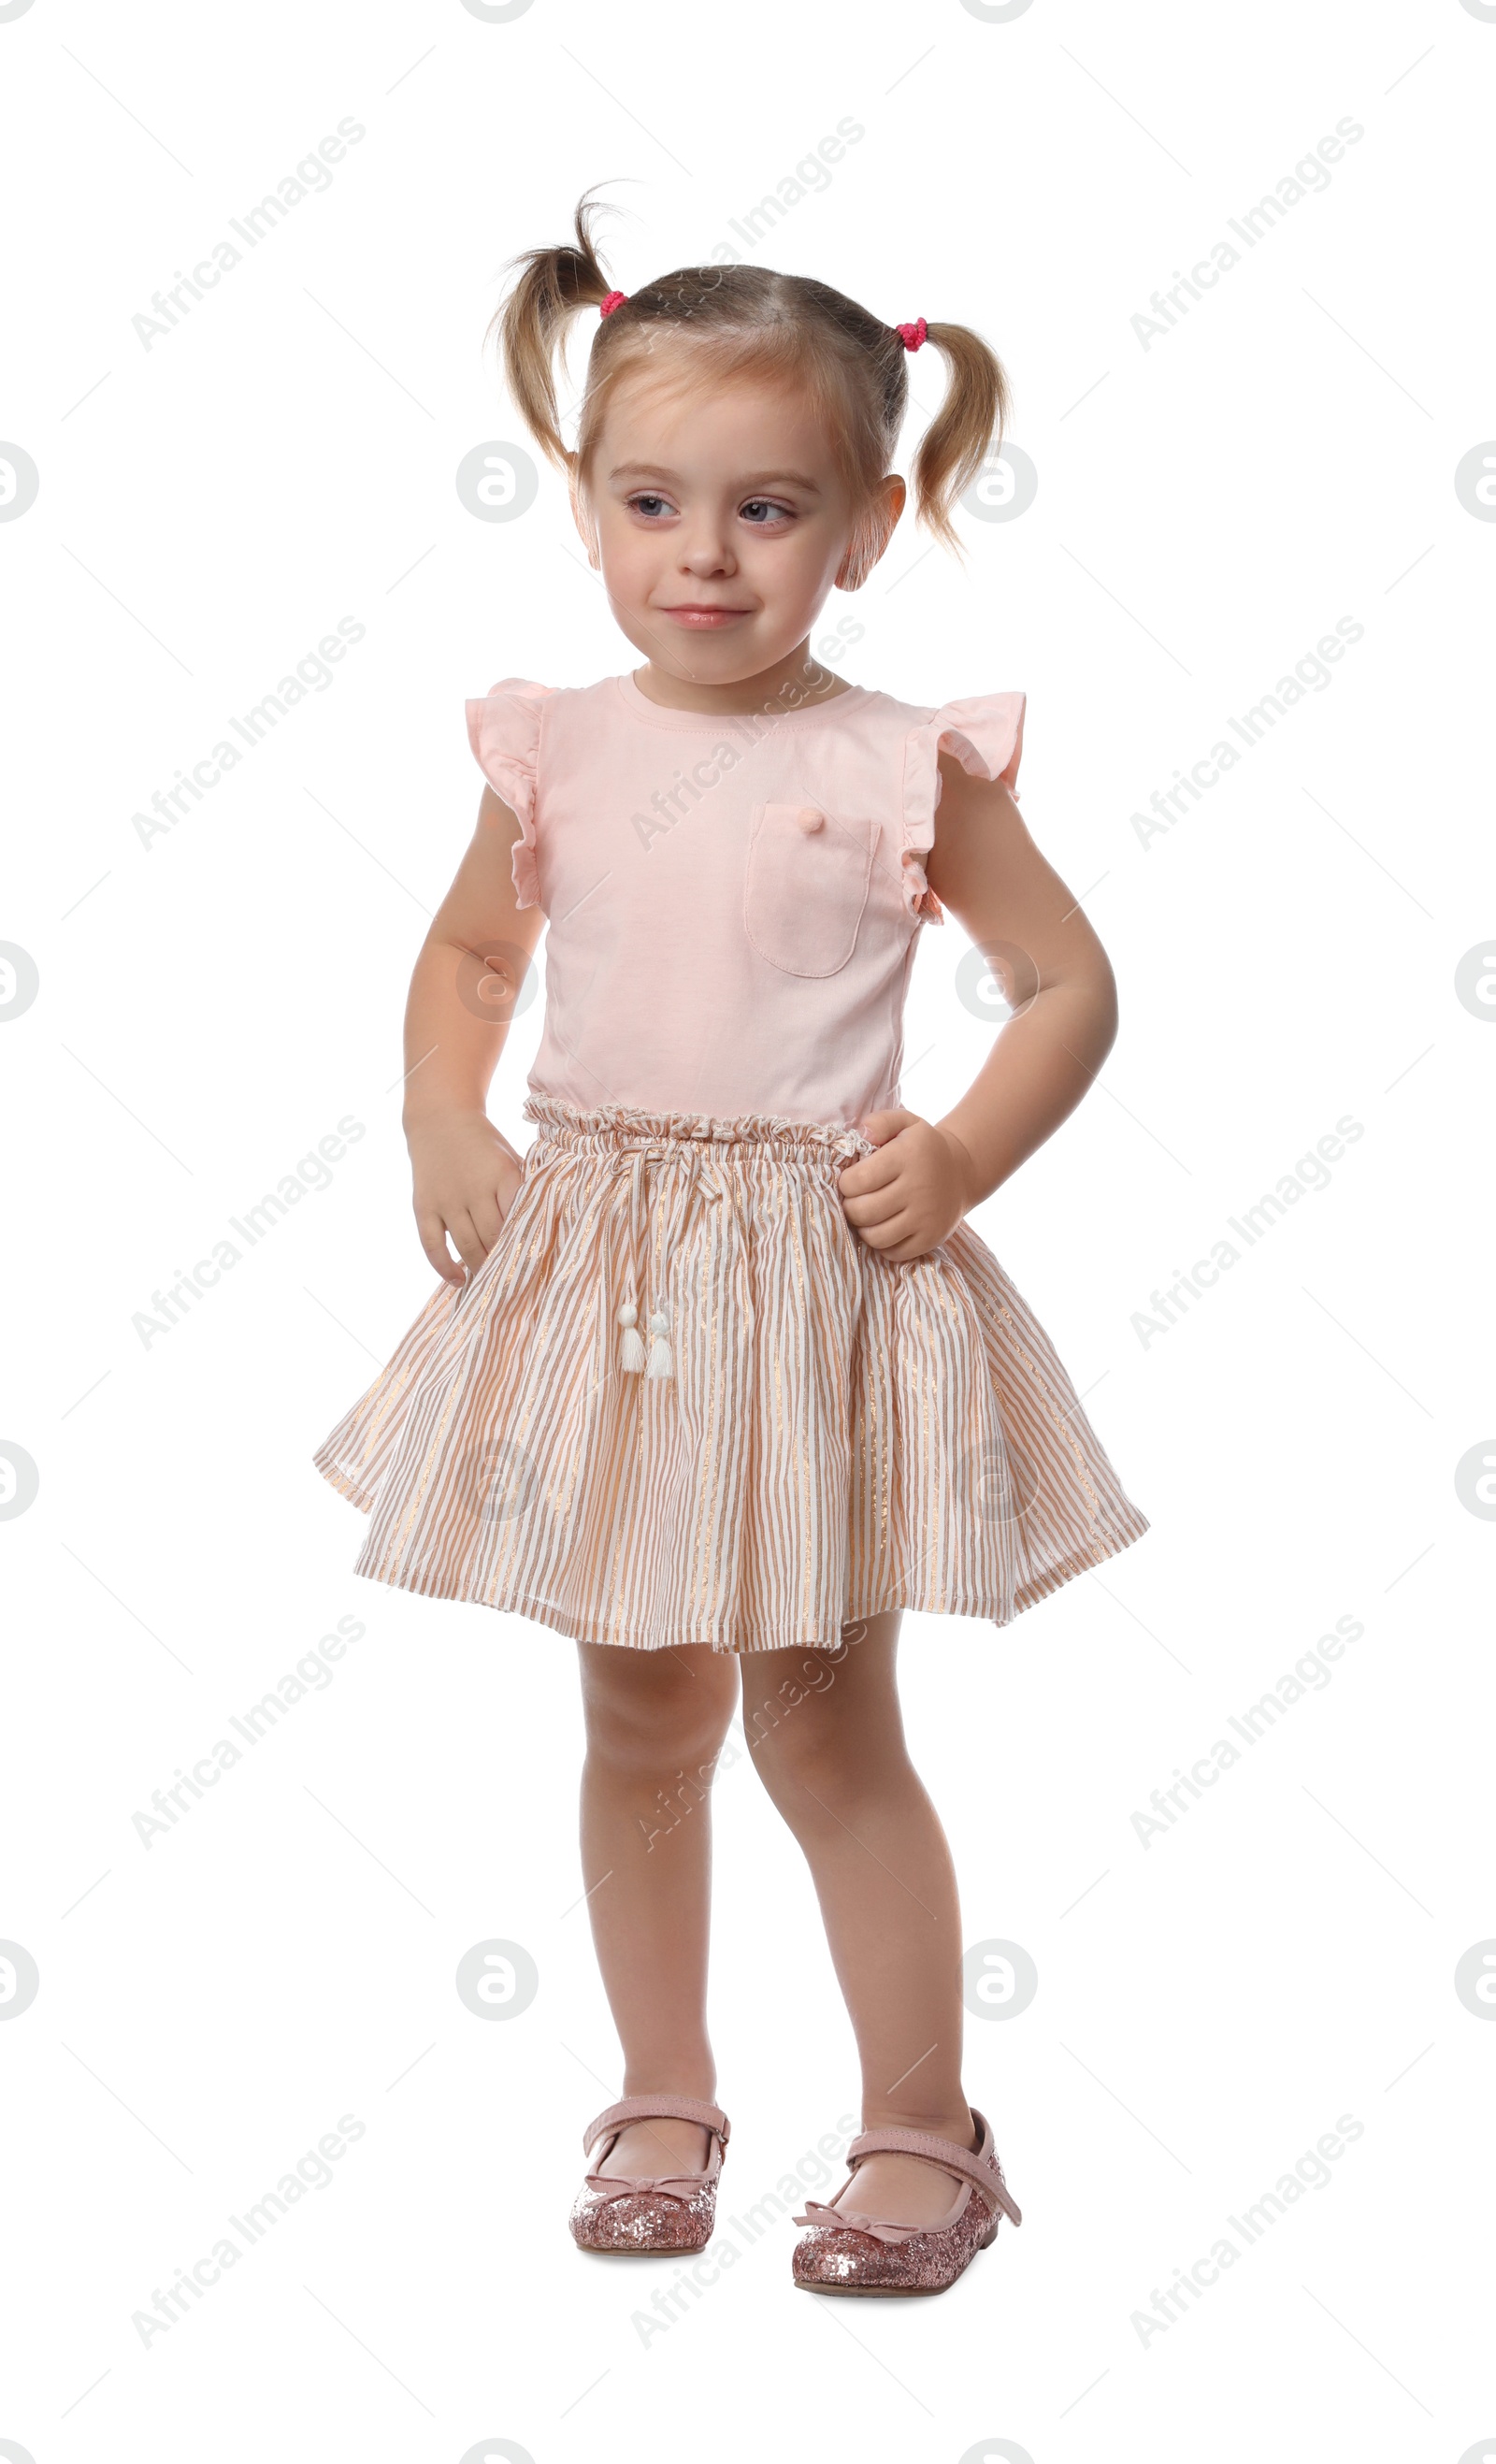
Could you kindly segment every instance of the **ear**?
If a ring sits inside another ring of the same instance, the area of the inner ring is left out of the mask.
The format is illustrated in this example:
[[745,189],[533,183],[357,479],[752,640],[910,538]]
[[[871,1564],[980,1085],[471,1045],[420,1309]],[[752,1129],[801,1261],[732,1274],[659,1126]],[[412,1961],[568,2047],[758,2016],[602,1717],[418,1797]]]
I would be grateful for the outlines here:
[[590,566],[595,570],[600,569],[600,555],[595,524],[589,508],[580,487],[574,468],[569,476],[569,496],[574,521],[586,551]]
[[895,528],[906,500],[907,491],[903,477],[891,473],[884,477],[875,503],[855,529],[835,579],[835,586],[847,592],[861,588],[883,554]]

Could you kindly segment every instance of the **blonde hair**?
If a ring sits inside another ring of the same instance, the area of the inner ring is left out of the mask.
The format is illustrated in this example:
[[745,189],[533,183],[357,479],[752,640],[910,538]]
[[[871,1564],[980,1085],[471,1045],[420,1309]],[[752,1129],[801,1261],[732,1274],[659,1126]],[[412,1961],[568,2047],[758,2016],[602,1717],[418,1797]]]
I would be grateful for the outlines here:
[[[677,268],[633,292],[602,319],[592,341],[574,450],[566,446],[558,421],[555,363],[573,317],[613,292],[594,246],[586,194],[575,211],[576,245],[533,249],[509,261],[521,269],[492,323],[510,393],[542,452],[567,475],[580,511],[608,401],[619,383],[661,355],[660,382],[683,392],[748,371],[797,388],[822,422],[855,509],[845,588],[860,586],[883,543],[874,520],[876,485],[891,464],[908,405],[907,350],[898,330],[824,282],[745,263]],[[946,400],[920,442],[912,472],[916,518],[959,556],[962,550],[949,510],[1001,440],[1012,403],[1002,363],[979,333],[959,324],[928,323],[926,338],[945,355],[950,378]],[[662,344],[677,338],[688,347],[667,367]]]

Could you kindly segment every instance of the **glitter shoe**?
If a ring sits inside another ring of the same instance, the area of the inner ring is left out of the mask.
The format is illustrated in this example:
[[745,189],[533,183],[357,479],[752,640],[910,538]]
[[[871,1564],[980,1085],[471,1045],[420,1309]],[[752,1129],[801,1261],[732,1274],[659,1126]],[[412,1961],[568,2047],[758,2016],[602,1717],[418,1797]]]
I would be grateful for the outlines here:
[[[943,2293],[997,2234],[1001,2211],[1018,2225],[1023,2219],[1007,2189],[988,2122],[973,2108],[979,2142],[975,2151],[935,2135],[894,2127],[867,2130],[847,2148],[848,2179],[830,2204],[810,2201],[794,2222],[810,2227],[792,2254],[796,2286],[824,2294],[857,2296],[909,2296]],[[887,2223],[838,2204],[851,2187],[861,2159],[882,2151],[923,2158],[955,2177],[958,2191],[950,2212],[937,2224],[923,2229]]]
[[709,2242],[714,2228],[717,2183],[731,2129],[726,2116],[716,2105],[686,2097],[668,2095],[627,2097],[606,2108],[588,2124],[583,2145],[589,2158],[603,2141],[596,2162],[601,2166],[627,2124],[657,2117],[697,2123],[713,2134],[707,2167],[702,2172],[656,2177],[613,2177],[590,2170],[569,2216],[569,2228],[578,2247],[596,2253],[670,2255],[698,2251]]

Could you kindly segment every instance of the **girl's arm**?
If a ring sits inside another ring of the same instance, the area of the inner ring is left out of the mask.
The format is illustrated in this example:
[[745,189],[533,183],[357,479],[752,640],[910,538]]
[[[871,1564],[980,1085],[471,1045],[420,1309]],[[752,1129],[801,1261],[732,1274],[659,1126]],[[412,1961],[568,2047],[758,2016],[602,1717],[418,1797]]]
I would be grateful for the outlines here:
[[955,758],[942,753],[935,844],[926,861],[926,878],[976,944],[990,951],[1015,1015],[1002,1026],[970,1089],[936,1124],[903,1110],[876,1113],[864,1125],[880,1148],[840,1177],[847,1215],[869,1244],[897,1261],[921,1255],[944,1239],[963,1216],[1002,1183],[1047,1138],[1086,1094],[1116,1035],[1116,986],[1107,955],[1071,891],[1038,850],[1006,786],[970,776]]
[[[545,920],[539,907],[517,908],[511,852],[521,834],[517,818],[489,786],[484,788],[473,840],[423,942],[412,975],[405,1021],[406,1087],[403,1120],[412,1163],[413,1204],[423,1250],[440,1276],[457,1286],[479,1268],[495,1242],[521,1177],[522,1161],[488,1117],[484,1098],[504,1044],[524,974]],[[449,1234],[462,1263],[454,1262],[446,1244]]]

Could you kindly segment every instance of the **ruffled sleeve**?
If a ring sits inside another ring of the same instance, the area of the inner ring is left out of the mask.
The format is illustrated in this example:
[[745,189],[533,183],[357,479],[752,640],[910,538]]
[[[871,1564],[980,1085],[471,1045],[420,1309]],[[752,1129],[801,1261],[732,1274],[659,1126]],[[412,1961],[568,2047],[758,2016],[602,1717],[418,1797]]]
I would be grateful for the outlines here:
[[937,754],[944,748],[954,753],[970,775],[1005,784],[1016,797],[1026,695],[1018,692],[967,697],[946,703],[909,736],[906,746],[901,859],[903,894],[907,911],[914,918],[942,925],[945,912],[926,877],[924,859],[934,843],[935,814],[941,791]]
[[536,860],[535,815],[542,704],[555,688],[521,678],[507,678],[495,684],[484,698],[466,700],[467,729],[473,755],[490,784],[519,820],[521,834],[513,848],[512,876],[520,909],[540,903]]

